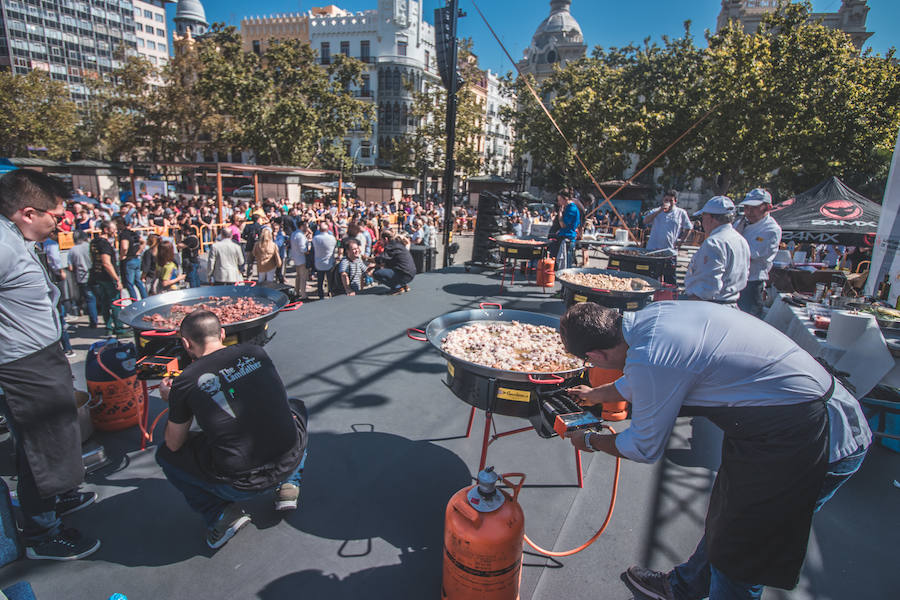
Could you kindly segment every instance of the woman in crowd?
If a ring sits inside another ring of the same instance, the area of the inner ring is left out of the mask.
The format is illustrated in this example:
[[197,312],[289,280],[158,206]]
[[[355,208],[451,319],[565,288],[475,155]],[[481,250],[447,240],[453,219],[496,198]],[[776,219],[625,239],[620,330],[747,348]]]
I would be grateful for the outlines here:
[[254,245],[252,252],[257,264],[258,272],[258,281],[261,283],[268,281],[275,281],[275,271],[281,263],[281,258],[273,238],[272,228],[266,227],[261,231],[258,239]]
[[157,262],[158,292],[164,292],[179,289],[186,277],[178,268],[175,262],[175,250],[174,246],[171,242],[165,241],[158,244],[157,249]]
[[412,245],[413,244],[419,245],[423,244],[425,235],[424,228],[424,221],[420,218],[417,217],[413,219],[411,230],[412,229],[410,237]]
[[148,294],[153,294],[157,293],[157,261],[158,247],[160,239],[158,235],[154,234],[150,234],[147,239],[145,249],[141,256],[141,278],[147,290]]

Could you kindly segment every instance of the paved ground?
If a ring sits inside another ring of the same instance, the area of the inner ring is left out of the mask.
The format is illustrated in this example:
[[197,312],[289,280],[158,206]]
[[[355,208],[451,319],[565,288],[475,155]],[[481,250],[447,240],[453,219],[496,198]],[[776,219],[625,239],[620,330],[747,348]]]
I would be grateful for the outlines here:
[[[310,452],[299,510],[286,516],[275,514],[268,496],[247,503],[254,523],[217,553],[205,548],[202,523],[161,475],[151,451],[139,452],[136,430],[95,436],[105,446],[114,464],[88,478],[87,488],[99,491],[100,503],[69,518],[68,523],[101,536],[103,548],[88,560],[69,564],[21,560],[0,570],[0,587],[25,578],[33,583],[39,598],[105,598],[118,591],[132,598],[201,598],[420,599],[439,598],[443,510],[450,495],[469,484],[478,460],[483,415],[479,412],[472,437],[464,437],[469,410],[440,383],[446,365],[430,346],[406,339],[406,327],[421,327],[437,315],[491,301],[515,308],[560,315],[563,302],[526,285],[515,285],[500,297],[496,275],[458,268],[417,276],[410,293],[392,298],[372,293],[309,303],[272,321],[273,341],[266,347],[290,392],[304,399],[310,410]],[[557,561],[527,553],[521,588],[521,600],[549,600],[561,597],[627,599],[635,597],[619,578],[626,567],[636,562],[664,570],[688,555],[699,537],[719,451],[717,430],[703,419],[680,419],[664,459],[656,465],[622,464],[616,507],[608,531],[585,552]],[[900,455],[875,447],[857,475],[816,518],[801,585],[794,592],[766,591],[765,599],[892,599],[900,587],[895,548],[900,527],[897,510],[900,494],[890,483],[900,475]],[[544,440],[529,432],[496,441],[487,460],[501,472],[524,471],[528,477],[521,499],[528,533],[536,542],[559,551],[583,543],[604,521],[613,479],[614,460],[601,454],[585,455],[585,488],[578,490],[571,447],[558,439]],[[83,368],[83,353],[91,338],[76,319],[76,376]],[[0,473],[12,481],[11,443],[0,441]],[[497,418],[498,432],[522,426],[522,419]],[[160,400],[151,398],[153,416],[162,409]]]

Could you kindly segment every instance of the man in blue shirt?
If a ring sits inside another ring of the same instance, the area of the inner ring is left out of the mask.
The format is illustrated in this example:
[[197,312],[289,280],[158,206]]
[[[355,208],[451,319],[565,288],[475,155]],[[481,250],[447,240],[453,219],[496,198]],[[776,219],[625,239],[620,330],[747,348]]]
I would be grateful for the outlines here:
[[574,200],[570,191],[562,188],[557,195],[557,201],[559,209],[557,220],[558,229],[555,235],[558,241],[550,247],[551,254],[555,253],[557,257],[564,252],[560,250],[560,246],[565,245],[565,265],[561,260],[557,260],[556,270],[574,267],[575,243],[577,236],[577,230],[581,224],[581,214],[578,206]]
[[760,598],[764,584],[790,590],[796,586],[806,550],[812,516],[859,467],[873,438],[857,400],[813,358],[779,331],[745,313],[709,302],[657,302],[638,312],[620,313],[589,302],[575,305],[561,318],[560,334],[568,351],[600,368],[623,370],[623,378],[599,387],[577,386],[569,392],[584,407],[614,401],[631,403],[631,427],[613,436],[579,431],[570,440],[581,451],[599,451],[645,463],[657,462],[663,455],[677,416],[704,416],[723,431],[722,460],[710,498],[704,535],[691,559],[665,574],[634,565],[625,572],[629,582],[651,598],[666,600],[708,597],[712,600]]

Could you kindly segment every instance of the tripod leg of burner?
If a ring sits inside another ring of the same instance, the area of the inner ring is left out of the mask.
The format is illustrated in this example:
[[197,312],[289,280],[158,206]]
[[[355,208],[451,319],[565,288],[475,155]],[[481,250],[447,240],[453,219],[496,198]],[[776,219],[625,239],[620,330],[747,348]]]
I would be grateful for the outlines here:
[[485,411],[485,423],[482,448],[479,467],[479,472],[485,468],[487,452],[489,443],[489,438],[491,429],[492,415],[491,411]]
[[145,450],[147,441],[146,435],[144,433],[148,427],[149,415],[149,390],[146,380],[141,381],[143,397],[143,405],[140,418],[143,425],[141,429],[141,450]]
[[583,477],[582,462],[581,453],[576,447],[575,452],[575,459],[577,475],[578,485],[579,488],[583,488]]
[[476,408],[473,406],[471,409],[469,417],[468,422],[467,428],[465,436],[467,438],[470,436],[475,416],[476,412]]

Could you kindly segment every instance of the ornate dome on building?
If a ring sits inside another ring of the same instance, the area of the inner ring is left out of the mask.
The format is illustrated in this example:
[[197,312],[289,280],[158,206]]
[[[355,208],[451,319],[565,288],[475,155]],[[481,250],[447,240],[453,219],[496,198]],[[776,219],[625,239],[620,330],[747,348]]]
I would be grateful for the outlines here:
[[174,19],[177,33],[182,36],[189,32],[194,37],[200,36],[206,32],[209,26],[205,15],[205,10],[202,4],[199,0],[178,0]]
[[524,58],[518,65],[521,72],[530,73],[539,81],[549,76],[556,64],[563,66],[569,62],[583,57],[587,51],[581,27],[570,11],[571,0],[550,0],[550,15],[542,21],[535,32],[531,44],[524,54]]

